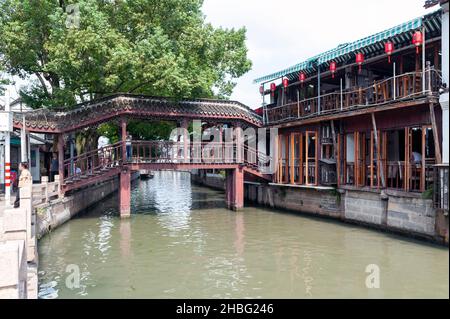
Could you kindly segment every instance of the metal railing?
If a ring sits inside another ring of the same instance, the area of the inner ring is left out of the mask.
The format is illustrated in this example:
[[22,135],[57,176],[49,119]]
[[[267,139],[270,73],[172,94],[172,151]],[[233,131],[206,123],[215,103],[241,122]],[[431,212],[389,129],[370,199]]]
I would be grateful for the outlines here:
[[[431,67],[424,72],[411,72],[398,75],[382,80],[376,81],[371,85],[367,87],[348,90],[342,90],[329,93],[314,97],[305,99],[279,106],[266,108],[268,124],[274,124],[282,122],[323,115],[360,108],[382,105],[396,101],[406,100],[437,93],[441,84],[441,78],[438,71]],[[422,81],[425,81],[425,91],[423,91]]]

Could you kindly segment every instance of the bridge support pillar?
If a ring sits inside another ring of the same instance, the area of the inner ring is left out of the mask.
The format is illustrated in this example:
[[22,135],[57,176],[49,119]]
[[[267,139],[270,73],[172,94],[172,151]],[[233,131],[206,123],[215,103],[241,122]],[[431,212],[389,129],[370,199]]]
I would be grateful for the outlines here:
[[120,214],[121,218],[126,218],[130,217],[131,211],[131,174],[130,170],[126,167],[123,167],[123,168],[120,174],[120,183],[119,196]]
[[226,171],[226,200],[228,209],[236,211],[242,209],[244,206],[244,173],[242,168],[237,168],[235,169]]
[[[64,180],[64,169],[65,171],[64,164],[64,135],[61,133],[57,135],[57,143],[58,163],[58,171],[60,179],[60,181]],[[61,182],[60,182],[59,186],[60,188],[60,194],[63,195],[62,186],[63,186]],[[69,174],[70,176],[70,171]]]

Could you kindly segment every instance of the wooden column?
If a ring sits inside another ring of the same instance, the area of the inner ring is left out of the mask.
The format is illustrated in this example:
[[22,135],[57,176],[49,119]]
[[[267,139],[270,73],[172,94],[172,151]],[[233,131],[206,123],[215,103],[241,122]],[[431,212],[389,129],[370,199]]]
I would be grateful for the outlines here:
[[289,167],[290,163],[289,154],[289,134],[286,134],[285,137],[285,169],[284,167],[285,173],[285,178],[283,181],[285,184],[289,183]]
[[[386,187],[386,183],[384,173],[383,164],[381,160],[380,159],[380,150],[381,150],[378,139],[378,133],[377,129],[375,116],[374,113],[371,113],[372,122],[373,128],[373,134],[375,141],[375,145],[377,152],[377,157],[378,161],[377,164],[377,168],[380,174],[377,177],[378,180],[381,176],[381,180],[382,186],[384,188]],[[373,183],[373,181],[370,182]],[[373,161],[372,164],[373,166]]]
[[295,184],[295,157],[294,159],[295,151],[295,133],[291,133],[290,148],[290,156],[289,160],[290,166],[290,184]]
[[405,166],[404,183],[404,187],[405,191],[408,191],[409,189],[409,175],[410,169],[409,171],[410,151],[410,128],[406,127],[405,130]]
[[359,185],[359,141],[359,132],[354,132],[354,185],[357,186]]
[[125,118],[122,118],[121,121],[121,133],[122,151],[122,161],[124,165],[127,161],[126,143],[127,135],[127,122]]
[[[436,164],[440,164],[442,163],[442,159],[440,147],[440,141],[439,136],[434,109],[434,103],[430,101],[429,106],[430,112],[430,116],[432,127],[435,150]],[[424,158],[424,153],[423,156]]]
[[57,140],[58,160],[58,167],[60,183],[60,189],[62,186],[62,182],[64,179],[64,134],[58,134],[57,136]]
[[237,163],[241,163],[243,160],[243,148],[242,129],[240,123],[237,123],[235,129],[235,133],[236,153],[236,161]]
[[303,150],[303,133],[299,133],[299,184],[303,185],[304,183],[303,161],[304,157]]
[[183,119],[181,123],[182,134],[183,140],[183,160],[186,164],[187,163],[189,162],[189,158],[190,138],[188,130],[189,122],[187,119]]
[[338,187],[340,184],[339,180],[340,176],[339,169],[340,169],[339,158],[339,153],[338,146],[339,144],[336,135],[335,129],[334,120],[331,120],[331,127],[333,143],[334,157],[336,164],[336,169],[337,183]]

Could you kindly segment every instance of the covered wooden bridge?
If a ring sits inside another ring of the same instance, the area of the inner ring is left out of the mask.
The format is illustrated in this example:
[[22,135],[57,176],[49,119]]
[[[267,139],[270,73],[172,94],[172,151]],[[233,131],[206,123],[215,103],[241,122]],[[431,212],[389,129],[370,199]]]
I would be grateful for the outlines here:
[[[253,111],[241,103],[232,101],[200,99],[192,100],[176,100],[167,98],[125,94],[118,94],[87,103],[80,104],[68,109],[49,110],[45,109],[26,113],[25,125],[27,131],[54,134],[57,140],[59,171],[62,192],[67,192],[104,181],[115,176],[120,176],[120,214],[125,217],[130,215],[130,192],[131,172],[146,169],[154,170],[163,169],[222,169],[226,171],[227,206],[231,209],[239,209],[243,207],[244,197],[244,174],[249,174],[261,179],[269,179],[264,169],[270,164],[270,158],[244,142],[243,130],[249,128],[258,128],[262,126],[262,118]],[[89,127],[94,127],[109,121],[120,122],[121,140],[117,143],[74,156],[64,157],[69,135]],[[178,127],[175,141],[145,141],[127,140],[127,123],[132,119],[176,121]],[[218,131],[218,139],[211,142],[195,138],[188,130],[189,124],[198,119],[202,125]],[[14,119],[14,126],[21,129],[23,125],[22,115]],[[232,131],[232,141],[224,140],[225,131]]]

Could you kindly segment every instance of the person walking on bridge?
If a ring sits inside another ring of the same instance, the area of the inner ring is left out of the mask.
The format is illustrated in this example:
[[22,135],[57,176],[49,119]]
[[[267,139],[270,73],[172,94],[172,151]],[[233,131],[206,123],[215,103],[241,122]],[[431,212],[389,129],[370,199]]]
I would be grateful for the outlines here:
[[56,153],[53,153],[50,168],[50,182],[54,182],[55,180],[55,175],[58,175],[59,173],[59,162]]
[[126,150],[127,160],[130,161],[132,156],[132,136],[128,131],[126,134]]
[[28,163],[26,162],[22,162],[19,167],[20,171],[20,175],[18,185],[18,189],[16,195],[16,199],[14,203],[14,208],[18,208],[20,205],[20,189],[26,187],[28,187],[32,185],[32,176],[29,170],[28,169]]

